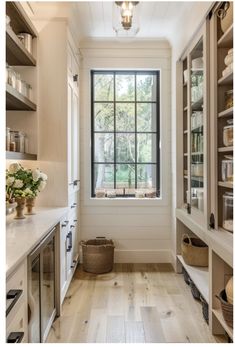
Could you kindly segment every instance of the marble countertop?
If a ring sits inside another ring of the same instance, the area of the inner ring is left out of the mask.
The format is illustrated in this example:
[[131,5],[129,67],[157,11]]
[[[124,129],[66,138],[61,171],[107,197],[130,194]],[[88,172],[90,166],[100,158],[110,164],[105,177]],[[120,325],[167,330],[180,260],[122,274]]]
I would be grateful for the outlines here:
[[15,220],[13,214],[6,217],[6,276],[8,277],[15,268],[35,247],[46,235],[51,229],[54,226],[64,217],[68,210],[67,208],[35,208],[36,215],[28,216],[22,220]]

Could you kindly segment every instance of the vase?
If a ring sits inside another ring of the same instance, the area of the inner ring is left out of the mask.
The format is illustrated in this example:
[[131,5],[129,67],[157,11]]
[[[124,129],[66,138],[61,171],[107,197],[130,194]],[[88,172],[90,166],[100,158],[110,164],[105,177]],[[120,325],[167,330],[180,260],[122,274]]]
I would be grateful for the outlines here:
[[34,215],[35,213],[33,209],[35,205],[35,197],[29,197],[27,198],[26,199],[26,204],[27,212],[24,214],[29,215]]
[[25,217],[23,212],[25,205],[25,197],[16,197],[15,200],[17,204],[16,209],[16,216],[13,218],[18,219],[23,219],[27,218]]

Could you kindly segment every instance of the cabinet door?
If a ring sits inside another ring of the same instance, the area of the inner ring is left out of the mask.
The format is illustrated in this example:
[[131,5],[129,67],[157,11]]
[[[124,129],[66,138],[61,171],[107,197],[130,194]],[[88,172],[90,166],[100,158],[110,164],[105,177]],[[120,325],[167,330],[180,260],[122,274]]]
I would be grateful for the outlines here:
[[79,103],[78,92],[75,87],[73,90],[73,108],[72,129],[72,158],[73,162],[72,169],[73,183],[74,181],[75,186],[79,184]]
[[68,84],[68,138],[67,143],[68,149],[67,147],[68,160],[67,164],[68,180],[69,192],[70,194],[73,190],[73,166],[72,168],[73,162],[73,154],[72,150],[73,136],[73,87],[71,79],[69,77]]
[[208,77],[207,68],[207,53],[208,47],[207,42],[206,29],[207,23],[205,23],[193,43],[189,53],[189,62],[190,76],[189,80],[190,84],[189,89],[189,140],[189,162],[190,168],[189,179],[189,194],[188,198],[191,206],[191,214],[198,218],[199,222],[203,225],[206,220],[207,206],[208,197],[207,190],[207,174],[208,170],[207,147],[208,149],[207,143],[208,139],[207,134],[208,129],[207,128],[208,115],[207,108],[207,81]]

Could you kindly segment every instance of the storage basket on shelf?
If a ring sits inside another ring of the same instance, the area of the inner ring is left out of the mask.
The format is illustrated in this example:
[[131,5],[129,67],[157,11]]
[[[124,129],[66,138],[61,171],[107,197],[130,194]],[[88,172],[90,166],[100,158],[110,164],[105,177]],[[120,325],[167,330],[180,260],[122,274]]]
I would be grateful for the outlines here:
[[219,295],[216,295],[216,296],[220,301],[222,312],[223,316],[225,321],[229,327],[233,328],[233,305],[228,302],[225,290],[222,290]]
[[200,296],[200,298],[202,305],[202,313],[205,320],[208,325],[209,323],[209,308],[208,304],[202,296]]
[[107,239],[104,237],[97,237],[96,239],[92,239],[87,241],[81,241],[82,250],[83,258],[83,267],[84,271],[89,272],[96,274],[100,274],[105,273],[112,271],[114,259],[114,244],[112,240]]
[[194,298],[194,299],[199,300],[200,300],[201,295],[199,291],[192,280],[190,278],[189,280],[190,285],[191,289],[191,292]]
[[181,246],[181,250],[182,256],[186,264],[194,266],[208,267],[208,247],[203,241],[198,238],[192,237],[186,234],[184,234],[182,238]]

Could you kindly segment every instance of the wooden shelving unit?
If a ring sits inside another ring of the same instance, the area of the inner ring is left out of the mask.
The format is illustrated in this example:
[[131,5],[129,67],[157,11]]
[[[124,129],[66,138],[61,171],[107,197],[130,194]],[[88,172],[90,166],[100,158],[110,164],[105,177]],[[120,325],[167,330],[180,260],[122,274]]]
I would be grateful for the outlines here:
[[223,315],[221,309],[213,309],[212,312],[216,317],[224,329],[227,333],[230,338],[233,339],[233,330],[232,328],[228,326],[223,317]]
[[233,147],[229,146],[227,147],[222,147],[218,148],[218,152],[222,153],[231,152],[233,151]]
[[233,107],[231,107],[223,111],[221,111],[218,115],[219,118],[228,117],[232,116],[233,114]]
[[218,80],[218,85],[222,86],[227,85],[232,85],[233,83],[233,72],[230,73],[222,77]]
[[29,111],[36,111],[37,108],[35,104],[11,86],[8,84],[6,84],[6,110],[10,110]]
[[[36,57],[37,47],[37,32],[34,26],[24,10],[20,2],[8,1],[10,2],[6,2],[6,13],[10,19],[10,23],[6,27],[6,62],[12,67],[15,72],[20,73],[21,79],[34,85],[33,94],[33,100],[37,100],[37,91],[35,90],[37,87],[37,61]],[[25,132],[28,136],[29,142],[29,151],[33,152],[37,152],[36,136],[38,129],[38,125],[37,118],[38,118],[36,101],[34,102],[20,93],[14,88],[10,84],[6,83],[6,125],[12,130],[17,130]],[[31,154],[12,152],[6,152],[6,159],[15,160],[37,160],[37,154]],[[33,40],[33,55],[28,51],[18,37],[18,33],[27,33],[32,35]],[[30,126],[26,122],[22,122],[21,117],[25,117],[25,112],[28,112],[31,119]],[[25,69],[20,68],[25,66]],[[33,117],[33,123],[31,116]]]
[[227,30],[220,38],[218,41],[218,48],[227,48],[232,46],[233,44],[233,23]]
[[17,36],[9,26],[6,29],[6,59],[9,65],[22,66],[36,66],[36,61],[34,57],[27,51]]
[[181,255],[177,255],[177,258],[188,273],[191,278],[203,297],[206,301],[208,304],[209,302],[209,272],[207,267],[199,267],[187,265],[184,261],[183,257]]
[[233,189],[233,183],[231,182],[224,182],[220,181],[219,180],[218,185],[222,187],[229,188]]
[[6,151],[6,159],[11,160],[37,160],[37,155],[35,154],[24,153],[18,152]]

